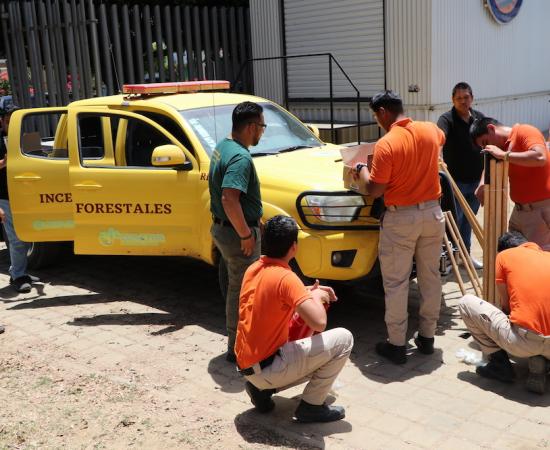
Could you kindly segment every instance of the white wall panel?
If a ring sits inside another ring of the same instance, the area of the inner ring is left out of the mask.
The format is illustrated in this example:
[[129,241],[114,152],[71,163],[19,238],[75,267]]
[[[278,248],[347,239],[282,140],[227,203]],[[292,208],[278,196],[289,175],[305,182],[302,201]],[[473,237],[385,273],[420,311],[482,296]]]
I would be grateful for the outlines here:
[[[251,33],[252,39],[252,52],[253,58],[274,57],[283,55],[283,42],[281,17],[279,4],[279,0],[250,0]],[[284,102],[284,80],[283,65],[281,61],[259,61],[254,63],[254,93],[259,96],[267,98],[281,104]]]
[[[363,96],[371,95],[384,87],[383,4],[383,0],[285,0],[285,15],[287,55],[322,53],[332,53],[348,74]],[[328,57],[304,59],[289,61],[289,93],[291,97],[329,97]],[[336,67],[334,67],[334,95],[339,96],[354,96],[355,92],[345,80]]]
[[[431,59],[432,37],[431,33],[432,19],[431,15],[432,7],[432,0],[387,0],[385,13],[386,27],[385,33],[386,37],[386,61],[387,87],[398,92],[402,97],[405,104],[414,105],[429,104],[431,97]],[[419,92],[408,92],[408,85],[418,85]]]
[[550,0],[524,0],[519,13],[509,24],[501,25],[496,22],[480,0],[437,0],[432,2],[433,8],[432,33],[432,82],[433,90],[431,103],[439,103],[448,101],[453,86],[459,81],[467,81],[472,85],[475,96],[481,99],[545,91],[550,91],[550,60],[549,56],[550,28],[548,21],[550,14]]

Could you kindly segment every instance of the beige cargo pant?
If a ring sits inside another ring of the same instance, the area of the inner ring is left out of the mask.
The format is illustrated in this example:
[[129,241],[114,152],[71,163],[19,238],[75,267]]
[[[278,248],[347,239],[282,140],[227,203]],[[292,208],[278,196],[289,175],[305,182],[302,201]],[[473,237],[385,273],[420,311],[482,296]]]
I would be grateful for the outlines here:
[[308,403],[315,405],[323,404],[337,376],[343,368],[350,355],[353,345],[353,336],[349,330],[342,328],[337,328],[312,336],[312,337],[286,343],[279,349],[280,354],[275,357],[271,365],[261,369],[257,363],[254,367],[255,373],[245,377],[259,389],[276,389],[280,391],[302,383],[308,381],[301,398]]
[[385,295],[385,320],[387,327],[389,343],[399,346],[405,345],[408,325],[408,304],[409,282],[414,256],[416,263],[417,278],[421,296],[419,315],[419,335],[430,339],[434,336],[440,311],[442,289],[439,270],[439,262],[442,250],[445,221],[438,201],[431,201],[407,207],[388,207],[384,216],[380,234],[379,255]]
[[516,204],[510,217],[509,226],[510,231],[514,230],[520,232],[526,237],[528,241],[537,243],[544,251],[550,251],[550,199],[545,200],[529,204],[520,205]]
[[543,336],[511,323],[508,316],[493,305],[473,295],[467,294],[459,301],[459,308],[462,318],[475,341],[480,345],[482,352],[486,355],[493,353],[502,349],[514,356],[524,358],[541,355],[550,360],[550,336]]

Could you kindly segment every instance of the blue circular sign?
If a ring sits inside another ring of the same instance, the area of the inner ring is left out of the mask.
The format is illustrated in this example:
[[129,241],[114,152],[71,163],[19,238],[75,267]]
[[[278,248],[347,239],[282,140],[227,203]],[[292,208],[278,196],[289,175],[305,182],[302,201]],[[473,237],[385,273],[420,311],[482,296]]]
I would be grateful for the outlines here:
[[496,21],[502,24],[508,23],[515,18],[519,11],[521,7],[523,0],[486,0],[488,8]]

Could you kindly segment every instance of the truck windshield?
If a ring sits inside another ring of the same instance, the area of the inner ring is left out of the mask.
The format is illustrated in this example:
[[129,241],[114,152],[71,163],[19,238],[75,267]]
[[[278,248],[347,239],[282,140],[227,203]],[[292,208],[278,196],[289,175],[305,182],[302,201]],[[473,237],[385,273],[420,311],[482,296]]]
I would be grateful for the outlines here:
[[[262,103],[264,118],[267,127],[258,145],[250,149],[252,155],[276,154],[280,152],[319,146],[323,144],[307,127],[284,110],[270,103]],[[218,142],[230,135],[232,124],[232,111],[236,105],[224,105],[213,107],[209,107],[178,111],[191,127],[207,152],[210,156]]]

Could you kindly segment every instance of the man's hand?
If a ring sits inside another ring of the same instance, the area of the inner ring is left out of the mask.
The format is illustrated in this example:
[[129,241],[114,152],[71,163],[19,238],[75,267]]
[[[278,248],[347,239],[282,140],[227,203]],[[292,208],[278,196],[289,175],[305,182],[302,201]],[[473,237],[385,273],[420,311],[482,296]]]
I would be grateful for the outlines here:
[[483,150],[482,148],[482,152],[491,154],[491,155],[497,159],[502,160],[504,159],[507,152],[494,145],[487,145]]
[[0,169],[4,169],[6,167],[7,161],[7,153],[2,160],[1,158],[0,161]]
[[475,193],[475,195],[480,203],[481,206],[484,206],[484,192],[485,186],[484,184],[480,184],[476,190]]
[[3,209],[1,207],[0,209],[0,222],[2,222],[3,224],[5,217],[5,213]]
[[254,250],[256,243],[256,239],[253,230],[250,230],[251,237],[247,239],[243,240],[241,240],[241,249],[244,255],[247,256],[251,256]]
[[327,298],[328,302],[334,302],[338,300],[338,299],[333,289],[329,286],[320,285],[319,281],[320,280],[316,279],[314,285],[310,286],[307,287],[308,290],[312,292],[316,290],[317,290],[323,291],[326,295],[325,297],[323,294],[323,298]]

